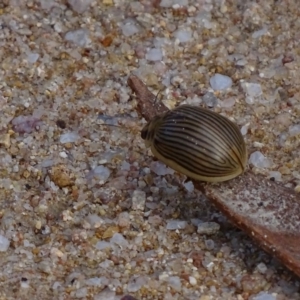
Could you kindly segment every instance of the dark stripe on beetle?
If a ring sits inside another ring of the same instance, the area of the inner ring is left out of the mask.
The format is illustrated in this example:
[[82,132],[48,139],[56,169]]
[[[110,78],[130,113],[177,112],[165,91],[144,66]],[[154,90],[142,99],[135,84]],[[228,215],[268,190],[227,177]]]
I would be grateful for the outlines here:
[[[203,132],[203,130],[195,129],[195,126],[189,124],[189,126],[185,124],[175,124],[169,125],[163,124],[157,131],[154,139],[159,138],[162,142],[165,138],[167,140],[171,138],[171,137],[175,137],[181,139],[185,139],[187,144],[195,144],[207,149],[210,145],[214,150],[216,145],[223,145],[228,148],[232,149],[232,144],[225,140],[224,141],[222,136],[219,140],[220,135],[212,135],[206,132]],[[226,149],[223,147],[224,151]]]
[[193,158],[192,160],[188,157],[174,155],[173,150],[174,149],[169,149],[167,152],[166,148],[162,145],[163,149],[158,145],[156,145],[155,148],[158,152],[162,154],[164,157],[173,161],[178,165],[188,170],[193,173],[206,177],[227,176],[235,173],[237,169],[228,167],[224,169],[225,168],[215,167],[217,168],[212,168],[211,161],[208,161],[209,165],[210,166],[203,165],[204,161],[200,160],[201,161],[195,161]]
[[[189,130],[194,130],[193,127],[199,128],[199,124],[203,126],[207,126],[208,122],[203,122],[204,117],[209,121],[210,129],[209,135],[205,134],[205,131],[202,129],[201,135],[206,135],[207,138],[211,140],[212,138],[208,136],[214,134],[213,139],[217,139],[219,143],[232,144],[236,145],[239,153],[235,153],[240,155],[240,154],[245,152],[243,138],[238,134],[239,130],[237,126],[229,120],[224,117],[212,112],[197,108],[198,109],[195,120],[192,119],[191,116],[195,115],[193,110],[190,110],[190,114],[188,115],[176,112],[175,113],[176,118],[173,117],[173,111],[169,112],[165,117],[171,117],[171,121],[172,125],[178,125],[181,127],[185,127],[181,123],[184,119],[185,122],[188,121],[190,122]],[[220,129],[222,132],[223,126],[220,127],[220,121],[226,127],[224,127],[231,130],[228,132],[224,132],[228,134],[225,136],[220,135]],[[203,113],[207,113],[202,118],[198,118],[200,117],[198,113],[199,111],[203,114]],[[207,111],[214,117],[208,119],[207,116],[208,116]],[[164,128],[167,122],[165,120],[160,128]],[[216,144],[216,140],[212,141]],[[181,119],[181,122],[179,120],[177,119]]]
[[185,143],[167,143],[164,140],[162,144],[158,141],[154,141],[154,145],[156,150],[160,152],[162,156],[167,156],[167,152],[169,154],[168,158],[174,160],[172,155],[178,158],[178,164],[182,164],[180,162],[183,158],[187,157],[189,161],[186,163],[194,163],[196,162],[206,167],[210,167],[215,166],[216,168],[229,169],[235,169],[240,166],[237,164],[236,160],[231,157],[219,156],[216,159],[216,155],[211,155],[210,151],[200,151],[200,149],[196,149],[188,148]]
[[[189,106],[183,105],[166,114],[165,120],[172,119],[176,120],[176,118],[181,119],[189,120],[196,123],[195,125],[200,124],[204,126],[210,125],[216,134],[220,133],[219,132],[221,124],[225,128],[230,129],[231,135],[226,136],[232,143],[236,143],[237,141],[241,141],[241,137],[239,136],[237,131],[239,131],[238,127],[224,116],[218,114],[208,110],[199,108],[193,108]],[[223,139],[223,141],[228,142],[228,139],[227,141]]]
[[154,139],[154,143],[157,141],[161,143],[165,144],[176,149],[180,144],[182,149],[189,152],[193,151],[195,156],[199,155],[210,156],[218,157],[218,161],[219,160],[225,157],[224,152],[229,153],[227,152],[232,148],[228,146],[226,148],[222,148],[218,145],[214,145],[208,144],[206,140],[202,140],[196,137],[194,142],[190,140],[194,138],[187,135],[182,135],[181,133],[177,134],[176,132],[172,132],[172,135],[166,136],[161,136],[157,134]]

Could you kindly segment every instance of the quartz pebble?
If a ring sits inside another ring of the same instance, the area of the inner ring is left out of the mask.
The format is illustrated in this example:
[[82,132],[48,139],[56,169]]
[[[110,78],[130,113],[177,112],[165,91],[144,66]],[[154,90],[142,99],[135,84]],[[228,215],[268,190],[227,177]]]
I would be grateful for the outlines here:
[[133,35],[138,33],[139,31],[139,29],[136,24],[132,22],[128,22],[128,23],[123,24],[121,28],[122,30],[123,35],[127,37],[129,37]]
[[152,161],[150,164],[150,170],[154,172],[156,175],[163,176],[169,174],[173,175],[174,174],[174,170],[168,167],[164,164],[162,162],[156,161]]
[[167,223],[166,229],[168,230],[172,230],[183,229],[187,226],[187,222],[186,221],[176,220],[169,220]]
[[269,177],[272,178],[276,179],[274,180],[277,181],[281,181],[282,179],[282,173],[281,173],[277,171],[270,171],[269,173]]
[[36,128],[36,127],[40,122],[40,121],[37,117],[28,115],[29,116],[20,115],[12,120],[12,124],[15,131],[19,133],[29,133],[33,132]]
[[267,267],[264,263],[260,263],[257,265],[257,269],[261,274],[265,274],[267,271]]
[[249,160],[249,164],[251,164],[255,167],[260,168],[270,168],[272,165],[272,160],[266,157],[259,151],[254,151],[256,152],[251,153]]
[[89,7],[92,2],[92,0],[68,0],[68,4],[70,5],[73,10],[80,14],[85,12]]
[[180,43],[184,43],[189,42],[192,38],[192,33],[189,31],[183,30],[179,30],[174,33],[174,34],[176,38],[177,39],[178,39]]
[[5,237],[1,235],[0,236],[0,251],[2,252],[6,252],[8,249],[10,245],[10,241]]
[[132,209],[137,210],[141,210],[143,211],[145,207],[146,197],[146,193],[143,191],[136,190],[133,192],[132,201]]
[[39,58],[39,54],[37,53],[29,53],[27,57],[28,62],[31,63],[35,63]]
[[111,245],[113,243],[123,248],[126,247],[130,246],[129,245],[128,241],[125,239],[123,235],[119,233],[115,233],[111,239],[110,240]]
[[219,74],[214,74],[210,79],[210,84],[213,90],[217,90],[215,91],[221,90],[225,90],[231,87],[232,85],[232,79],[229,77],[225,75]]
[[211,108],[215,107],[218,103],[218,99],[214,94],[214,93],[209,92],[207,93],[203,96],[203,101],[207,106],[207,107]]
[[92,173],[99,181],[102,184],[106,182],[110,176],[111,172],[110,172],[109,168],[101,165],[96,167],[92,170]]
[[187,191],[191,193],[192,192],[194,191],[194,185],[192,181],[186,181],[188,182],[184,182],[183,185]]
[[150,61],[158,61],[162,60],[163,56],[162,51],[159,49],[153,48],[149,50],[146,55],[146,59]]
[[89,33],[86,29],[77,29],[79,30],[69,31],[65,36],[65,40],[68,41],[72,42],[78,46],[83,47],[87,46],[90,42]]
[[300,124],[295,124],[297,125],[291,125],[288,130],[289,134],[291,137],[296,136],[300,134]]
[[276,297],[271,294],[263,292],[262,292],[257,295],[253,297],[253,300],[276,300]]
[[218,232],[220,228],[220,225],[218,223],[212,222],[204,222],[199,224],[198,223],[197,229],[197,233],[203,235],[212,235]]
[[214,249],[214,241],[210,239],[206,239],[208,240],[205,240],[205,245],[208,250],[210,250]]
[[64,144],[67,143],[72,143],[77,141],[80,137],[78,134],[79,133],[73,132],[68,132],[70,133],[65,133],[60,136],[60,142]]
[[246,100],[245,100],[247,104],[253,104],[260,101],[262,98],[262,88],[260,84],[258,83],[243,82],[242,85],[242,87],[244,91],[246,94]]

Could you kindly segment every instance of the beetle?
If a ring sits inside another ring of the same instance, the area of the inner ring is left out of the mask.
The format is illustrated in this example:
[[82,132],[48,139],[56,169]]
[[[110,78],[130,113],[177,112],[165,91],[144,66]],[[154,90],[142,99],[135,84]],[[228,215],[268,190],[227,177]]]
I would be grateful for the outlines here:
[[245,171],[247,163],[247,152],[244,139],[237,125],[227,118],[210,110],[190,105],[182,105],[155,117],[145,125],[141,132],[141,136],[145,141],[147,147],[151,147],[151,150],[154,156],[167,165],[177,171],[193,179],[210,182],[220,182],[229,180],[241,174]]

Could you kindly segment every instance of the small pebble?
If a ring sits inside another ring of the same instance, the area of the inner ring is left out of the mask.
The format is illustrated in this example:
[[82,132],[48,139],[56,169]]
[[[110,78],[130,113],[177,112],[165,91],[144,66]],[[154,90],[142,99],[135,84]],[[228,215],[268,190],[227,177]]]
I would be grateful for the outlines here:
[[163,176],[169,174],[173,175],[174,174],[174,170],[166,166],[166,165],[159,161],[152,161],[150,164],[150,170],[154,172],[156,175]]
[[254,104],[255,102],[259,100],[263,93],[262,92],[262,88],[260,84],[256,83],[243,82],[242,85],[242,87],[244,91],[246,94],[246,103],[250,104]]
[[191,193],[194,191],[194,185],[192,181],[187,181],[189,182],[184,182],[183,185],[188,192]]
[[203,101],[207,106],[208,108],[212,108],[216,106],[218,103],[218,99],[214,94],[214,93],[209,92],[207,93],[203,96]]
[[264,263],[260,263],[257,265],[257,269],[261,274],[265,274],[267,271],[268,270],[266,265]]
[[252,298],[254,300],[276,300],[276,297],[271,294],[264,292],[262,292]]
[[207,249],[207,250],[211,250],[215,248],[214,247],[215,245],[213,240],[209,239],[207,240],[205,240],[205,245]]
[[129,37],[135,34],[139,33],[140,30],[139,29],[135,23],[125,23],[127,24],[123,24],[123,26],[121,28],[122,32],[124,36]]
[[78,46],[83,47],[87,46],[91,41],[89,37],[89,33],[88,30],[84,29],[80,29],[76,30],[67,32],[65,36],[65,40],[68,41],[72,42]]
[[185,43],[191,41],[192,37],[192,35],[191,31],[183,30],[179,30],[174,33],[176,39],[178,39],[180,43]]
[[172,230],[183,229],[187,226],[187,222],[186,221],[176,220],[169,220],[167,223],[166,229],[168,230]]
[[229,77],[225,75],[219,74],[215,74],[215,75],[211,77],[209,81],[211,86],[213,90],[218,91],[226,90],[232,86],[232,79]]
[[276,171],[270,171],[269,173],[269,177],[272,178],[276,179],[274,180],[277,181],[282,181],[282,174],[280,172]]
[[72,143],[77,141],[80,137],[78,133],[74,132],[68,132],[70,133],[65,133],[60,136],[60,142],[64,144],[67,143]]
[[145,208],[146,197],[146,193],[143,191],[136,190],[133,192],[132,201],[132,209],[135,210],[139,210],[143,211]]
[[146,59],[150,61],[158,61],[162,60],[163,56],[161,49],[160,49],[153,48],[149,50],[146,55]]
[[0,251],[2,252],[6,252],[8,249],[10,245],[10,241],[5,237],[1,235],[0,236]]
[[125,239],[123,235],[119,233],[115,233],[110,240],[111,245],[113,243],[119,246],[125,248],[123,247],[128,247],[129,245],[128,241]]
[[296,136],[300,134],[300,124],[295,124],[297,125],[291,125],[288,130],[289,133],[291,137]]
[[212,222],[203,222],[198,225],[197,232],[198,233],[202,235],[212,235],[218,232],[220,228],[220,225],[218,223]]
[[218,90],[225,90],[231,87],[232,85],[232,79],[229,77],[225,75],[220,74],[216,74],[210,78],[210,84],[212,88],[213,89],[217,91]]
[[272,165],[272,161],[266,157],[259,151],[254,151],[250,156],[249,160],[249,164],[251,164],[255,167],[260,168],[270,168]]
[[92,0],[68,0],[68,3],[73,10],[80,14],[84,13],[89,7],[92,2]]
[[197,281],[195,277],[190,276],[189,279],[189,283],[193,286],[195,286],[197,283]]
[[106,182],[110,176],[111,172],[108,168],[102,165],[100,165],[93,169],[92,172],[97,179],[98,179],[100,184],[102,184]]

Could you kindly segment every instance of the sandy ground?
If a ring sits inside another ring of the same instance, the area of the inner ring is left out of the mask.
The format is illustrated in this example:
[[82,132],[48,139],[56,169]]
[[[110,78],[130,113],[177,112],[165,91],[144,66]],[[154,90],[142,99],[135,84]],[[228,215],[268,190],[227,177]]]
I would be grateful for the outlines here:
[[0,299],[119,299],[129,294],[137,299],[270,300],[300,299],[298,279],[282,265],[260,249],[244,234],[229,223],[185,177],[155,161],[139,135],[145,122],[135,111],[135,101],[126,79],[132,72],[139,76],[170,109],[181,102],[208,107],[230,118],[240,126],[251,155],[250,164],[254,172],[259,172],[300,190],[299,156],[300,130],[299,72],[300,8],[298,1],[160,0],[145,1],[102,0],[34,1],[2,0],[0,4],[0,115],[0,218]]

